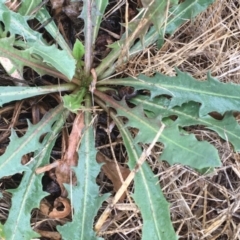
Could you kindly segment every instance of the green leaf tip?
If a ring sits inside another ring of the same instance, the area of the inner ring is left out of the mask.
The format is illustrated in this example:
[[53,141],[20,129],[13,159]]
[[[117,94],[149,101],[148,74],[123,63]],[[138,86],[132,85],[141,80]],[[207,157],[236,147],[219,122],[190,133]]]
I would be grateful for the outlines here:
[[73,53],[72,51],[73,56],[77,62],[77,68],[79,68],[83,66],[84,64],[85,63],[81,60],[85,53],[85,49],[83,44],[77,39],[76,40],[73,47]]
[[[142,216],[143,220],[142,239],[145,240],[151,239],[152,240],[166,239],[177,240],[178,238],[173,228],[171,221],[169,208],[170,204],[166,200],[159,185],[157,183],[158,179],[155,177],[147,163],[144,163],[139,171],[136,175],[134,181],[135,190],[133,196],[133,197],[141,211]],[[145,196],[143,199],[143,195]]]
[[77,113],[78,110],[86,108],[82,105],[82,104],[84,97],[86,93],[86,88],[83,88],[83,86],[80,90],[72,94],[68,95],[66,95],[62,98],[64,103],[64,107],[71,111],[72,112]]
[[78,60],[82,58],[85,52],[84,46],[81,41],[80,42],[77,38],[76,40],[73,47],[73,55],[76,60]]

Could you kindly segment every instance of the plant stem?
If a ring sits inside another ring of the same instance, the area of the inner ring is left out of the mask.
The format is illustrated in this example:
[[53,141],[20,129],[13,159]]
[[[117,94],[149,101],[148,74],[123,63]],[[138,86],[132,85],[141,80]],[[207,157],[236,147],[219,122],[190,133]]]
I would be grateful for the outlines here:
[[48,94],[50,92],[48,91],[55,92],[71,91],[73,91],[76,87],[76,85],[72,83],[65,83],[67,84],[56,85],[52,85],[39,87],[39,89],[46,90]]
[[[86,94],[85,101],[85,106],[87,109],[91,109],[92,107],[91,96],[90,94]],[[92,116],[90,111],[86,111],[85,114],[85,126],[89,126],[89,125],[91,121],[91,116]]]
[[92,20],[92,7],[91,0],[85,0],[86,8],[86,12],[85,29],[85,67],[85,73],[87,77],[88,75],[89,77],[91,68],[92,62],[92,49],[93,51],[92,44],[92,37],[93,33]]
[[109,53],[107,57],[103,59],[100,65],[95,69],[98,77],[99,78],[101,79],[101,75],[104,74],[105,70],[109,68],[109,66],[110,66],[116,61],[120,54],[121,50],[120,45],[119,47],[114,49]]

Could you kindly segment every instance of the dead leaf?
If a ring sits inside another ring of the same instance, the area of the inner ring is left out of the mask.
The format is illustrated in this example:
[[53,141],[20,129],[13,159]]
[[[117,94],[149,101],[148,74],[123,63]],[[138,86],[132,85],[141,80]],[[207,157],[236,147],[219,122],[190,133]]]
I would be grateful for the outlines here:
[[59,160],[61,159],[57,160],[54,162],[50,164],[46,165],[42,167],[37,168],[35,171],[36,174],[40,174],[45,172],[50,171],[54,168],[55,168],[59,165],[61,160]]
[[28,163],[30,158],[28,154],[26,154],[22,156],[21,161],[22,164],[25,165]]
[[64,183],[70,184],[72,182],[73,186],[76,182],[76,178],[74,173],[71,167],[73,166],[68,165],[65,161],[61,160],[59,160],[59,164],[57,166],[55,170],[56,181],[57,181],[61,189],[61,196],[63,197],[67,197],[68,195],[68,193],[64,186]]
[[14,78],[21,80],[24,80],[22,74],[15,66],[13,62],[9,59],[4,57],[0,57],[0,62],[1,64],[9,75]]
[[66,0],[50,0],[50,1],[52,5],[52,9],[54,9],[61,8],[63,5],[65,1]]
[[17,12],[17,11],[21,4],[21,1],[17,0],[11,1],[13,0],[7,0],[5,3],[6,6],[11,10],[15,12]]
[[68,16],[71,20],[76,21],[80,14],[82,7],[82,3],[79,1],[75,1],[77,2],[70,2],[67,6],[63,7],[62,11]]
[[[61,197],[60,197],[55,200],[54,205],[55,206],[53,210],[49,213],[49,217],[52,218],[64,218],[68,216],[71,212],[71,206],[68,199]],[[64,206],[64,210],[63,211],[59,211],[57,208],[61,204]]]
[[57,232],[43,231],[45,230],[33,229],[40,234],[42,238],[43,237],[48,238],[52,240],[61,240],[61,235]]
[[49,215],[51,205],[49,203],[46,199],[42,199],[44,200],[41,200],[40,205],[40,209],[41,213],[47,216],[48,216],[48,213]]
[[[99,152],[98,151],[96,158],[98,163],[104,163],[102,166],[102,168],[105,174],[112,182],[114,187],[114,190],[116,193],[121,186],[122,185],[122,181],[123,180],[124,181],[128,176],[130,172],[130,171],[128,168],[121,166],[118,162],[116,167],[116,163],[112,161],[103,154]],[[119,201],[121,202],[124,201],[125,197],[126,197],[126,193],[124,193],[121,197]],[[122,180],[121,180],[121,177],[122,177]],[[118,170],[119,167],[119,172]],[[121,174],[121,176],[119,175]]]
[[69,137],[68,144],[68,148],[64,156],[64,161],[66,161],[69,165],[74,166],[78,165],[77,164],[78,158],[77,154],[78,146],[79,145],[82,134],[82,132],[84,128],[84,113],[82,112],[80,112],[76,117],[73,123],[73,125],[71,133]]
[[55,176],[51,178],[57,181],[61,189],[61,197],[67,197],[68,194],[64,186],[64,183],[68,184],[72,183],[71,184],[75,185],[76,183],[76,178],[74,173],[72,170],[72,166],[77,166],[78,160],[78,156],[77,152],[80,141],[81,140],[82,132],[84,128],[84,114],[83,112],[79,112],[75,118],[70,136],[69,137],[68,142],[67,149],[62,159],[45,166],[37,168],[35,172],[38,174],[42,173],[46,171],[50,171],[51,169],[55,168]]
[[67,192],[63,184],[65,183],[69,184],[71,183],[74,185],[76,182],[76,178],[74,173],[72,170],[72,166],[77,166],[78,160],[78,156],[77,152],[81,137],[84,126],[84,113],[80,112],[76,117],[74,121],[71,133],[69,137],[68,143],[68,147],[65,154],[64,154],[63,158],[59,163],[55,170],[56,179],[61,189],[61,196],[63,197],[67,197]]

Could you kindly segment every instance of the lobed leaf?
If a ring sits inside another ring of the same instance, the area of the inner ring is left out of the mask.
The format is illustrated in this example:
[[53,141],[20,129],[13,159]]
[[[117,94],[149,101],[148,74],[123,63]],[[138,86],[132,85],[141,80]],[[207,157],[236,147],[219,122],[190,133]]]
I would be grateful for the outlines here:
[[[75,67],[76,63],[75,59],[71,56],[71,57],[68,56],[65,51],[61,50],[60,50],[54,45],[49,46],[47,45],[40,45],[37,43],[29,43],[17,42],[16,45],[18,47],[29,50],[31,57],[38,59],[43,63],[46,63],[46,65],[56,69],[57,70],[67,76],[69,80],[71,80],[75,72]],[[49,72],[45,72],[46,75]]]
[[9,36],[11,37],[0,39],[0,56],[3,57],[10,59],[15,68],[9,71],[14,72],[16,69],[22,76],[23,74],[23,68],[24,66],[28,66],[32,68],[34,70],[40,75],[44,75],[47,68],[49,67],[44,64],[43,64],[41,60],[33,58],[30,53],[29,49],[27,50],[19,50],[13,47],[15,40],[14,36]]
[[[75,61],[73,57],[66,54],[66,52],[57,48],[56,45],[48,46],[46,42],[43,38],[41,34],[31,29],[28,24],[29,17],[14,12],[10,10],[2,3],[0,3],[0,21],[4,22],[5,28],[5,33],[10,32],[11,36],[7,38],[2,36],[1,43],[0,52],[3,57],[8,57],[13,62],[18,62],[17,64],[21,69],[23,65],[24,66],[30,66],[28,65],[24,65],[25,62],[30,62],[31,58],[36,60],[37,59],[38,63],[45,62],[49,65],[53,67],[64,74],[71,80],[75,72]],[[20,63],[14,59],[14,56],[21,54],[29,57],[22,62],[24,63]],[[15,44],[15,35],[19,35],[23,37],[24,42],[19,41]],[[34,64],[31,64],[31,67],[35,70],[42,76],[45,72],[39,70],[39,68],[34,68]],[[13,45],[16,45],[28,50],[25,52],[17,50]],[[38,59],[33,55],[38,56]]]
[[63,114],[63,107],[64,106],[60,105],[53,109],[46,114],[38,124],[33,125],[28,121],[28,129],[26,133],[22,137],[18,137],[13,129],[10,138],[10,142],[4,154],[0,156],[0,178],[18,173],[25,171],[31,171],[28,166],[21,163],[21,158],[26,154],[33,152],[42,148],[44,144],[40,142],[40,137],[44,134],[52,131],[51,127],[54,122],[61,117],[61,114]]
[[38,207],[41,199],[48,195],[47,193],[42,191],[42,185],[41,180],[42,176],[34,174],[33,170],[31,166],[28,166],[31,170],[25,172],[20,184],[17,189],[7,190],[13,194],[12,201],[12,205],[10,209],[9,215],[3,229],[6,239],[10,240],[27,239],[31,239],[36,237],[40,237],[40,235],[32,230],[30,223],[31,213],[32,209]]
[[40,46],[39,47],[37,43],[31,43],[26,45],[30,46],[29,50],[31,55],[35,56],[36,55],[40,57],[41,57],[42,62],[45,63],[50,66],[55,68],[57,70],[62,73],[66,76],[71,80],[75,73],[75,66],[76,62],[74,58],[72,57],[70,58],[66,53],[66,52],[57,48],[56,45],[47,46],[47,45]]
[[30,42],[37,42],[42,45],[46,44],[46,42],[43,38],[41,34],[35,31],[30,28],[27,22],[29,20],[29,16],[23,16],[19,13],[14,12],[7,8],[5,4],[0,2],[0,21],[4,22],[6,32],[9,31],[10,35],[18,35],[23,36],[24,40]]
[[[165,128],[159,139],[164,145],[164,149],[160,159],[168,161],[171,164],[180,163],[191,167],[197,169],[201,169],[211,167],[216,167],[221,165],[221,163],[216,149],[212,145],[205,141],[198,141],[193,134],[188,134],[182,131],[180,133],[178,126],[174,125],[171,125]],[[117,112],[118,116],[123,116],[129,119],[125,126],[130,127],[136,128],[139,130],[137,135],[134,139],[135,143],[151,143],[158,131],[161,125],[159,117],[154,118],[150,119],[145,116],[142,107],[138,106],[134,108],[129,108],[124,100],[120,102],[115,101],[110,97],[96,90],[95,91],[95,95],[109,103],[109,106],[114,108]]]
[[[148,164],[145,162],[140,169],[138,173],[136,173],[134,180],[134,192],[133,197],[136,203],[140,210],[142,217],[143,221],[142,236],[142,240],[156,240],[163,239],[161,240],[169,239],[174,240],[178,238],[175,233],[171,222],[169,209],[169,205],[164,196],[159,185],[157,183],[158,179],[155,177]],[[134,168],[141,154],[141,150],[139,146],[133,143],[134,141],[129,133],[128,129],[126,129],[121,121],[115,117],[111,115],[116,123],[123,139],[128,155],[129,160],[128,164],[131,170]]]
[[42,178],[43,174],[36,175],[35,169],[46,164],[49,164],[49,161],[52,149],[55,143],[56,137],[63,125],[67,114],[63,113],[64,114],[59,115],[57,120],[53,127],[51,132],[46,135],[43,142],[42,149],[36,151],[33,158],[28,166],[29,170],[24,172],[24,174],[20,184],[17,189],[7,190],[13,194],[12,199],[12,204],[7,221],[6,222],[3,227],[3,230],[7,239],[10,240],[27,239],[31,239],[40,236],[32,230],[30,223],[31,213],[32,209],[39,207],[40,201],[49,194],[42,191]]
[[0,106],[1,106],[6,103],[17,100],[21,100],[23,99],[46,94],[51,93],[62,91],[67,91],[75,89],[75,85],[69,84],[61,84],[63,85],[58,86],[60,85],[54,86],[55,85],[40,87],[18,87],[14,86],[0,87]]
[[[72,52],[62,35],[59,32],[59,30],[54,21],[48,22],[51,17],[49,13],[46,9],[47,8],[41,8],[39,12],[38,10],[36,17],[39,22],[44,25],[47,21],[48,23],[48,24],[44,26],[44,27],[52,37],[52,38],[56,40],[57,45],[58,45],[62,48],[71,60],[72,58]],[[29,0],[30,2],[33,0]]]
[[[117,80],[119,85],[131,86],[135,88],[135,90],[149,90],[151,94],[151,98],[161,95],[168,95],[172,97],[170,103],[168,107],[171,108],[176,106],[180,106],[184,103],[191,101],[202,103],[199,112],[200,117],[204,116],[211,112],[215,111],[223,114],[227,111],[240,111],[240,104],[239,106],[240,98],[239,93],[240,89],[240,85],[229,83],[223,83],[214,78],[209,75],[206,81],[198,81],[188,74],[177,70],[177,76],[171,77],[158,73],[153,77],[149,77],[141,75],[137,78],[126,78]],[[102,81],[101,84],[105,84],[116,85],[116,79],[112,79],[110,80]]]
[[[99,193],[98,187],[96,183],[96,178],[100,171],[101,165],[96,162],[96,152],[94,144],[94,137],[93,126],[89,126],[90,121],[86,119],[85,125],[88,126],[84,134],[78,154],[79,158],[78,162],[78,166],[73,168],[75,172],[77,180],[77,185],[72,187],[72,190],[68,185],[68,191],[71,196],[71,200],[74,211],[73,220],[63,226],[58,226],[57,228],[63,239],[82,240],[88,239],[90,240],[99,239],[93,230],[93,222],[98,210],[103,202],[107,196],[106,195],[99,197],[98,191]],[[90,114],[86,112],[86,115]]]
[[199,118],[199,113],[200,105],[194,102],[190,102],[182,105],[181,107],[169,108],[170,100],[164,97],[151,99],[147,96],[138,96],[130,101],[136,104],[142,104],[142,105],[147,115],[152,115],[148,113],[154,113],[153,117],[154,116],[162,115],[160,117],[164,118],[172,116],[176,116],[178,118],[174,121],[174,125],[175,124],[182,127],[196,125],[202,125],[209,129],[214,131],[223,139],[230,142],[234,146],[235,151],[240,152],[240,127],[238,123],[233,116],[232,112],[227,112],[224,116],[222,120],[218,120],[208,115]]
[[136,174],[134,188],[134,192],[133,197],[136,203],[140,210],[143,219],[142,240],[146,240],[150,239],[155,240],[161,240],[169,239],[174,240],[178,239],[178,238],[174,231],[171,221],[170,217],[169,204],[166,200],[158,183],[157,185],[158,180],[150,168],[147,163],[144,163],[138,174]]
[[[14,66],[9,72],[14,72],[16,69],[22,76],[23,74],[23,67],[26,66],[30,67],[40,75],[44,75],[47,74],[51,75],[56,76],[58,72],[54,71],[52,67],[48,65],[49,61],[51,61],[51,56],[44,64],[43,60],[38,57],[37,57],[32,54],[38,54],[38,51],[32,47],[25,50],[20,50],[14,47],[15,37],[13,36],[9,36],[11,37],[0,39],[0,57],[9,58]],[[58,71],[62,71],[61,66],[63,67],[63,63],[57,64],[59,63],[56,63],[61,61],[61,54],[65,54],[64,53],[63,51],[59,56],[57,53],[58,59],[52,59],[57,62],[55,63],[51,62],[55,67],[59,67]],[[64,68],[63,73],[67,75],[70,79],[73,75],[72,71],[72,67],[70,66],[73,66],[71,62],[67,62],[71,65],[69,65],[70,72],[64,65]],[[42,45],[42,49],[46,49],[40,54],[43,58],[47,53],[47,48],[49,47],[43,46]],[[53,55],[52,56],[53,58],[55,52],[54,47],[50,47],[51,51],[52,52],[48,52]]]

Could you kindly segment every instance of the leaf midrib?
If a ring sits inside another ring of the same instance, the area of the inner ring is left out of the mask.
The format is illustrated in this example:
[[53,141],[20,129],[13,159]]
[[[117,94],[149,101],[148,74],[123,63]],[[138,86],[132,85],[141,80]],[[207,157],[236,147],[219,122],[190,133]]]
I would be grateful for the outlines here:
[[[149,106],[154,106],[154,107],[159,109],[159,110],[163,109],[167,110],[172,113],[178,115],[182,115],[186,117],[191,119],[196,120],[196,118],[192,116],[177,110],[171,109],[167,109],[167,108],[162,106],[162,105],[152,103],[148,101],[144,100],[142,101],[137,99],[135,100],[139,103],[145,102],[144,103]],[[235,132],[231,132],[221,127],[208,122],[205,120],[201,118],[198,118],[197,121],[199,121],[203,123],[203,125],[209,125],[206,127],[212,127],[217,128],[229,134],[230,135],[234,136],[234,137],[239,139],[240,142],[240,136],[237,135],[233,133]]]
[[[158,229],[158,223],[156,215],[153,207],[154,205],[154,203],[152,203],[152,200],[150,196],[150,191],[148,187],[147,180],[144,174],[143,173],[142,168],[143,166],[140,167],[139,173],[141,174],[143,182],[144,182],[144,186],[147,192],[148,197],[150,204],[151,211],[153,216],[154,224],[156,230],[158,234],[157,234],[160,238],[161,240],[161,234]],[[125,129],[126,128],[121,128],[120,130],[125,136],[128,140],[128,144],[129,143],[132,145],[131,150],[132,148],[132,152],[134,155],[136,165],[139,157],[135,149],[135,146],[132,144],[133,140],[134,139],[131,139],[128,133]],[[114,120],[119,122],[117,118]]]
[[[145,122],[143,117],[143,119],[139,118],[137,118],[137,116],[133,114],[129,111],[127,111],[124,107],[120,106],[119,107],[124,111],[128,113],[124,115],[129,119],[133,118],[136,122],[136,120],[144,125],[149,129],[151,129],[151,131],[155,133],[155,135],[157,134],[158,130],[153,126],[149,124],[151,123],[147,124],[146,120]],[[164,135],[164,130],[160,137],[161,138],[165,139],[170,142],[182,149],[183,149],[188,152],[192,154],[200,157],[204,157],[206,155],[200,155],[200,154],[195,152],[195,151],[190,150],[190,149],[183,146],[179,144],[178,144],[174,141]],[[141,129],[136,126],[134,127],[138,128],[139,130]],[[131,118],[128,117],[130,116]]]

